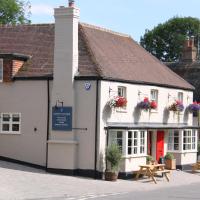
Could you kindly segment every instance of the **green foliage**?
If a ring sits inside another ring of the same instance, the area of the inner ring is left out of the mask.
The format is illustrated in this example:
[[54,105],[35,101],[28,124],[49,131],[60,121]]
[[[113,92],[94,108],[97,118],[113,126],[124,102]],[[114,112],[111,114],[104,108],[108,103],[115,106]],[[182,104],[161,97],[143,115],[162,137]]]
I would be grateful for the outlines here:
[[198,147],[197,148],[198,154],[200,154],[200,140],[198,143]]
[[153,160],[153,157],[149,155],[147,155],[146,160],[148,162],[149,162]]
[[167,160],[171,160],[174,159],[174,155],[172,153],[168,152],[167,152],[164,158]]
[[30,3],[22,0],[0,0],[0,24],[10,24],[14,25],[17,24],[21,24],[30,23],[30,20],[28,19],[30,14]]
[[200,20],[197,18],[187,17],[181,18],[183,17],[175,17],[170,19],[166,22],[162,24],[159,24],[151,30],[146,30],[146,32],[142,38],[141,36],[140,43],[147,51],[148,51],[162,61],[169,62],[174,61],[178,61],[180,58],[181,52],[183,47],[184,41],[188,37],[194,36],[195,38],[195,44],[197,44],[198,37],[200,34]]
[[116,144],[111,144],[106,150],[106,160],[110,163],[111,171],[113,171],[114,172],[118,170],[119,166],[122,156],[119,146]]

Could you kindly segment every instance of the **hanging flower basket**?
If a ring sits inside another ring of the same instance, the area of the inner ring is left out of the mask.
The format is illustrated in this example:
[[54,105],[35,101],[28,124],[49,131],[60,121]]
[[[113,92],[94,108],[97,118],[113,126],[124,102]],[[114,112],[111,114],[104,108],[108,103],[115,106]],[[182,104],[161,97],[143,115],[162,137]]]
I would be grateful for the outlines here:
[[173,103],[173,104],[169,106],[169,110],[171,111],[178,112],[182,112],[184,110],[184,106],[182,102],[177,100]]
[[127,104],[127,99],[125,97],[121,97],[117,96],[119,97],[115,97],[108,102],[108,103],[110,107],[114,107],[118,108],[121,107],[125,107]]
[[194,113],[198,112],[200,109],[200,104],[196,103],[198,102],[194,102],[187,107],[187,108],[189,112]]
[[146,111],[153,109],[157,109],[157,105],[156,101],[148,101],[150,100],[146,97],[145,96],[144,100],[138,103],[137,106],[139,108]]

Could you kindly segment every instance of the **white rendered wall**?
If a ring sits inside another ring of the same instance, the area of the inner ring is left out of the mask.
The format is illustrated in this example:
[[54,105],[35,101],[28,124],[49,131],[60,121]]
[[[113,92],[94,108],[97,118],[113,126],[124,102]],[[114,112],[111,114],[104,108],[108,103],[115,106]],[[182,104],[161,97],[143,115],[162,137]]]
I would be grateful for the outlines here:
[[[99,154],[104,155],[105,151],[106,141],[106,132],[103,128],[107,126],[107,122],[128,123],[161,123],[159,124],[166,123],[173,124],[182,123],[186,123],[189,125],[193,124],[192,114],[185,113],[181,113],[180,117],[172,111],[166,113],[166,108],[170,106],[178,97],[178,92],[183,92],[183,102],[184,106],[186,106],[193,102],[193,92],[179,89],[166,88],[162,87],[154,86],[149,86],[116,82],[101,81],[101,83],[99,87],[100,91],[100,112],[99,143]],[[110,109],[107,105],[108,100],[117,95],[117,90],[118,86],[123,86],[127,88],[127,107],[126,111],[120,111],[116,109]],[[150,112],[141,111],[141,112],[135,109],[138,103],[144,99],[144,97],[150,97],[150,92],[152,88],[158,90],[158,110]],[[128,170],[128,171],[134,168],[132,163],[138,158],[133,158],[130,160],[126,159],[124,165],[124,169]],[[167,151],[167,135],[165,132],[164,155]],[[156,158],[156,144],[151,145],[155,147],[152,149],[154,157]],[[152,142],[156,143],[156,132],[154,132]],[[98,166],[100,170],[102,163],[98,162]],[[112,90],[109,97],[109,92],[110,88]]]
[[[46,165],[46,148],[47,126],[47,81],[17,81],[10,83],[1,83],[0,86],[1,94],[0,92],[1,106],[0,112],[21,113],[21,134],[17,135],[9,134],[0,134],[0,156],[2,156],[30,163],[39,165],[44,166]],[[37,128],[37,131],[34,131],[34,128]]]
[[[76,131],[76,135],[78,143],[78,166],[76,166],[80,169],[94,169],[95,146],[95,139],[96,109],[96,81],[76,81],[75,84],[75,101],[76,109],[75,111],[76,127],[81,129]],[[90,89],[86,91],[85,85],[86,83],[91,85]],[[87,131],[82,129],[87,128]]]

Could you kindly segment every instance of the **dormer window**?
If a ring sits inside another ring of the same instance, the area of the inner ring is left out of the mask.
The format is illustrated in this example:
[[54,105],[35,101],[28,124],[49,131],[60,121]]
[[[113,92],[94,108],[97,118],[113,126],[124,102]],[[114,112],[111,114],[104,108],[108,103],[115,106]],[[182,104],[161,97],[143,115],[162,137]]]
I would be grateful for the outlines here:
[[0,59],[0,82],[3,82],[3,59]]

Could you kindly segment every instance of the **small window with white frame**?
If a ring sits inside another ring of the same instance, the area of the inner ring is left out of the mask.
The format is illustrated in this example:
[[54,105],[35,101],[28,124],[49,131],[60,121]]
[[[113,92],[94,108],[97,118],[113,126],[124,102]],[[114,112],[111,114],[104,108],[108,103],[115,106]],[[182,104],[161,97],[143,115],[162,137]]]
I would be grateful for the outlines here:
[[178,92],[178,101],[182,102],[183,104],[183,92]]
[[0,59],[0,82],[3,82],[3,59]]
[[154,102],[158,103],[158,90],[153,89],[151,90],[150,99],[152,101],[156,101]]
[[[118,97],[123,97],[126,102],[127,96],[127,91],[126,87],[122,86],[118,86],[118,91],[117,89]],[[121,111],[126,111],[127,106],[125,104],[124,106],[118,107],[118,109],[116,110]]]
[[119,97],[123,97],[126,98],[126,87],[120,86],[118,88],[118,95]]
[[21,114],[19,113],[1,113],[1,133],[14,134],[12,133],[17,134],[21,133],[20,132],[21,126]]

